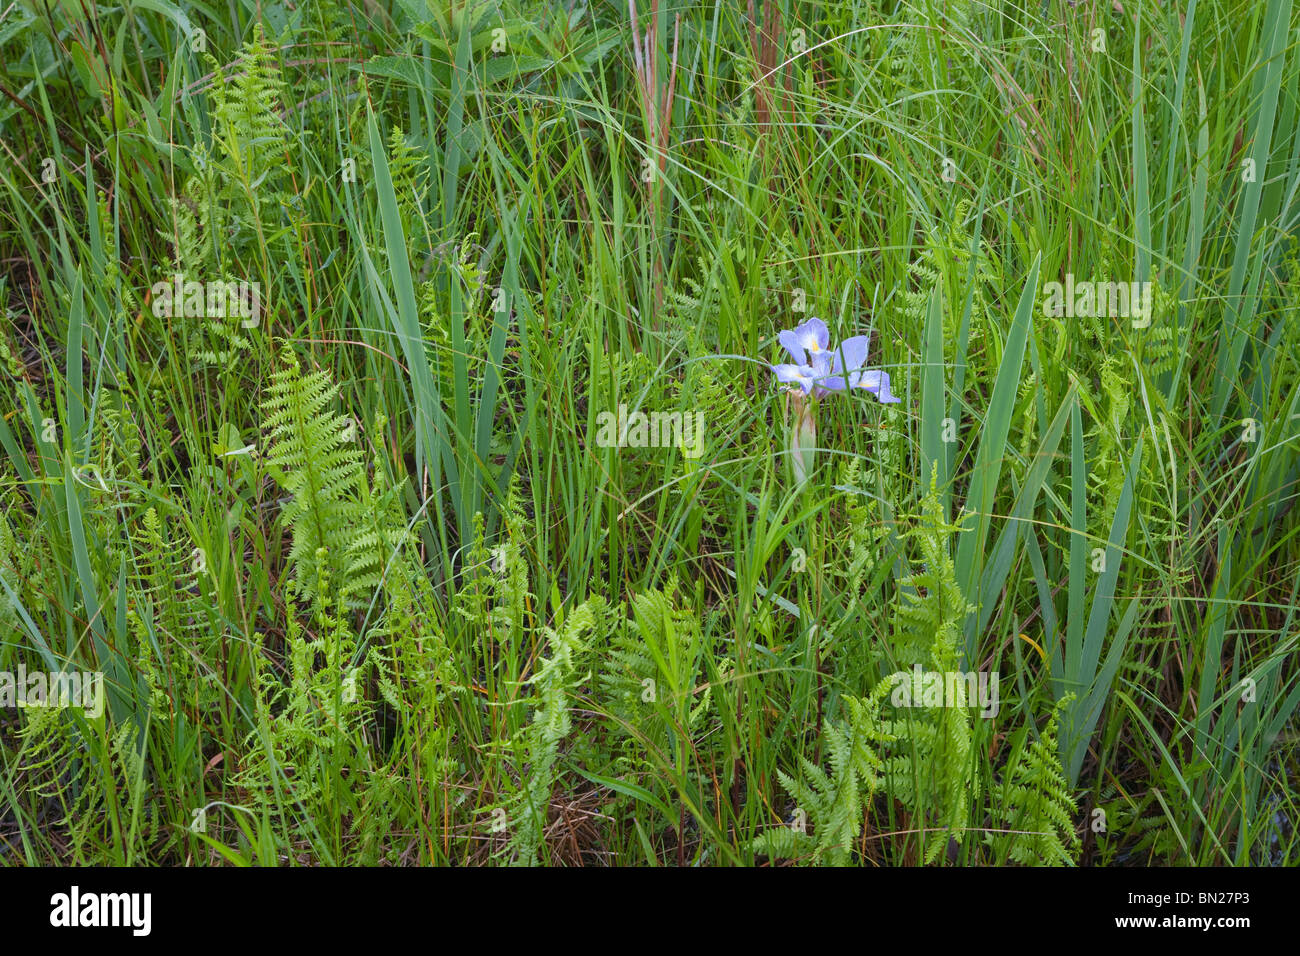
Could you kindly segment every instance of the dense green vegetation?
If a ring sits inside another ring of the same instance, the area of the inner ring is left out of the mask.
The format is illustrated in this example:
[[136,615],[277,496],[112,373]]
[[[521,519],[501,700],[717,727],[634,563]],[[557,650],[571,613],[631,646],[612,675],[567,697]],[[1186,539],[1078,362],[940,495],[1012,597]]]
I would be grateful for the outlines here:
[[[1300,14],[1291,0],[988,3],[980,0],[680,1],[419,0],[81,4],[23,0],[0,13],[0,853],[6,864],[1296,864],[1300,432]],[[860,388],[792,393],[768,366],[794,361],[777,338],[817,316],[835,344],[869,334],[868,367],[887,372],[897,404]],[[32,706],[31,674],[103,675],[103,706]]]

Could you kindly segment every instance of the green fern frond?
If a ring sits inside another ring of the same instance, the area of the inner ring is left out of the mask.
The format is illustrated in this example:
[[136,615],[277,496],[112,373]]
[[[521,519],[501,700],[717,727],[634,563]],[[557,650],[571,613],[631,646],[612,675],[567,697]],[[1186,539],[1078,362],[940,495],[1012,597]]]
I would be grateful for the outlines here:
[[[864,823],[866,808],[880,787],[885,764],[880,754],[881,747],[896,740],[880,720],[880,703],[891,685],[882,681],[867,698],[842,697],[847,715],[842,721],[825,720],[823,738],[830,769],[829,773],[801,754],[798,761],[800,772],[799,779],[778,769],[776,774],[787,792],[797,802],[794,825],[769,829],[749,843],[754,853],[777,857],[798,857],[808,854],[809,862],[836,865],[848,864]],[[808,822],[814,827],[811,835],[806,832]]]
[[221,64],[210,58],[218,76],[214,86],[215,112],[222,148],[235,168],[239,179],[246,184],[257,183],[283,169],[281,158],[287,143],[287,131],[279,116],[285,86],[274,58],[275,48],[269,45],[260,22],[255,24],[253,36],[241,49],[233,80],[227,76]]
[[609,727],[621,745],[620,764],[630,772],[647,775],[650,787],[666,800],[669,796],[668,789],[658,774],[664,754],[671,753],[681,733],[697,739],[713,700],[709,688],[700,689],[703,643],[700,619],[693,609],[679,606],[676,577],[671,577],[662,589],[650,589],[633,597],[630,621],[620,615],[610,628],[612,635],[605,653],[607,662],[597,677],[597,687],[609,718]]
[[1068,694],[1055,706],[1040,736],[1021,748],[1009,772],[1004,817],[1008,829],[1018,832],[1010,833],[1010,858],[1021,864],[1072,866],[1081,850],[1081,841],[1075,830],[1074,819],[1077,807],[1059,760],[1057,741],[1057,719],[1062,706],[1073,697]]
[[269,450],[264,459],[271,475],[290,496],[281,513],[282,524],[293,532],[289,563],[294,570],[293,592],[300,597],[313,599],[321,567],[318,555],[323,552],[331,578],[337,581],[347,569],[346,559],[362,520],[363,471],[359,452],[349,439],[352,426],[348,418],[333,411],[339,393],[324,370],[303,374],[292,352],[284,352],[284,366],[275,372],[262,404],[266,442]]
[[[921,694],[908,695],[913,705],[883,723],[885,730],[907,746],[896,749],[886,762],[886,782],[889,793],[914,812],[925,815],[928,827],[941,827],[943,834],[924,834],[925,863],[934,862],[951,839],[963,842],[973,806],[979,804],[980,788],[976,774],[969,709],[963,681],[947,679],[957,671],[961,659],[960,642],[967,615],[977,609],[967,601],[957,581],[948,541],[960,528],[944,521],[935,478],[932,474],[929,492],[922,502],[922,516],[906,537],[915,542],[923,560],[921,568],[903,579],[893,638],[897,661],[914,670],[926,666],[956,692],[956,700],[940,700],[937,706],[916,706]],[[900,676],[894,674],[883,682],[895,687]]]
[[536,866],[558,772],[559,747],[571,730],[571,696],[578,673],[578,660],[588,650],[587,637],[595,630],[605,611],[605,601],[593,596],[573,611],[557,631],[547,627],[542,629],[550,648],[550,655],[542,660],[535,674],[527,683],[535,688],[534,709],[531,722],[524,728],[520,748],[525,756],[520,790],[508,803],[507,819],[511,827],[511,835],[504,853],[513,865]]
[[916,544],[921,556],[921,567],[900,580],[900,604],[898,608],[894,636],[896,659],[905,667],[922,664],[950,670],[955,666],[958,641],[966,616],[977,609],[968,603],[956,577],[955,567],[949,552],[948,539],[961,528],[944,522],[933,474],[929,494],[923,499],[921,520],[905,537]]

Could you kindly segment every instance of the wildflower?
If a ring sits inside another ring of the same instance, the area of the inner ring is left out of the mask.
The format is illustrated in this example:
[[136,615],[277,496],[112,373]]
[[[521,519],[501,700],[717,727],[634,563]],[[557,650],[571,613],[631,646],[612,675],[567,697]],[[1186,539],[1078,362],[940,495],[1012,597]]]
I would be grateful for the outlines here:
[[870,336],[855,336],[845,340],[834,350],[829,350],[829,330],[821,319],[812,317],[792,330],[782,330],[777,337],[794,362],[770,366],[779,381],[795,386],[787,390],[792,418],[789,445],[791,468],[796,486],[801,486],[807,479],[815,464],[816,428],[814,412],[816,401],[831,392],[863,387],[883,403],[896,403],[901,400],[892,394],[888,374],[882,370],[866,367]]
[[795,362],[771,366],[779,381],[797,385],[805,395],[811,394],[820,399],[833,391],[862,388],[872,393],[881,403],[895,403],[902,401],[891,393],[889,375],[882,370],[865,367],[870,339],[866,334],[845,339],[834,351],[829,349],[829,332],[824,322],[815,316],[791,330],[782,330],[777,338]]

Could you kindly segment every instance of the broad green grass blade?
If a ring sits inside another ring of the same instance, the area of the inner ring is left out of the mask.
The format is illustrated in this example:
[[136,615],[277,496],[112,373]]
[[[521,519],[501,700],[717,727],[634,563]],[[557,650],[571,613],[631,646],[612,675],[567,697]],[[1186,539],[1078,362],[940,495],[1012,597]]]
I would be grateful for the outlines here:
[[[1262,192],[1267,178],[1277,104],[1283,75],[1292,4],[1291,0],[1270,0],[1263,28],[1263,35],[1266,39],[1262,53],[1262,68],[1257,76],[1252,98],[1258,105],[1249,140],[1251,147],[1245,159],[1254,161],[1255,174],[1241,192],[1236,246],[1226,294],[1224,319],[1220,333],[1211,413],[1216,420],[1225,412],[1232,390],[1240,381],[1240,366],[1247,337],[1252,329],[1257,300],[1245,287],[1249,263],[1255,248],[1254,242]],[[1267,215],[1281,210],[1262,210]]]
[[[977,585],[986,561],[985,546],[993,517],[993,508],[1006,455],[1006,442],[1020,380],[1020,372],[1035,304],[1042,257],[1040,253],[1035,256],[1028,274],[1003,352],[1002,359],[981,431],[979,446],[966,500],[966,509],[974,515],[974,530],[961,536],[955,566],[958,580],[971,603],[979,603],[984,595],[978,594]],[[965,650],[967,663],[975,659],[978,637],[976,633],[968,637]]]
[[[417,468],[428,468],[432,487],[439,488],[444,466],[453,491],[452,500],[457,501],[458,471],[448,443],[445,415],[431,374],[421,328],[399,210],[383,143],[375,118],[372,114],[368,120],[369,140],[386,246],[388,263],[396,294],[396,308],[388,314],[404,355],[414,394],[415,406],[411,411],[416,438]],[[379,283],[379,276],[367,254],[366,262],[372,282]],[[439,527],[443,525],[441,499],[438,495],[436,503]]]
[[928,486],[933,468],[937,470],[937,485],[945,502],[949,500],[947,464],[947,456],[943,439],[945,407],[943,321],[940,289],[937,285],[930,294],[925,335],[924,368],[922,394],[921,437],[921,481]]

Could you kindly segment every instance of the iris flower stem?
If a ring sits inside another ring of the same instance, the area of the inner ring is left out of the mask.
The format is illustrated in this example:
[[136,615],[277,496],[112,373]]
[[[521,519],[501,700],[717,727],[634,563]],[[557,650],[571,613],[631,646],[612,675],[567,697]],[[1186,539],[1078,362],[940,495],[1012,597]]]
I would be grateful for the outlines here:
[[816,400],[800,391],[792,390],[786,393],[791,422],[789,447],[791,467],[795,490],[801,489],[815,469],[817,444],[815,414]]

